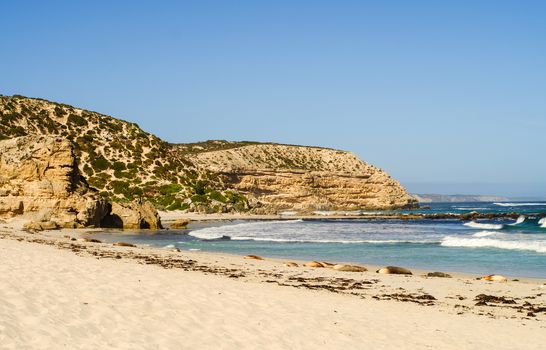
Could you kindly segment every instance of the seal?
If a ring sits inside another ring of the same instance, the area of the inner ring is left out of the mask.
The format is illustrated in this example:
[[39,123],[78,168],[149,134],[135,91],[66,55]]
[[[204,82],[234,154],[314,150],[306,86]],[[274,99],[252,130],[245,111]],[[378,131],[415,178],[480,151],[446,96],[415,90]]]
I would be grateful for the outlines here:
[[304,266],[309,267],[317,268],[321,268],[326,267],[320,262],[316,261],[312,261],[304,264]]
[[397,274],[408,275],[412,275],[412,273],[410,270],[400,267],[392,266],[389,266],[385,267],[376,271],[377,273],[386,274]]
[[508,280],[507,278],[501,275],[497,275],[493,274],[494,275],[490,275],[482,277],[481,280],[487,281],[498,282],[507,282]]
[[333,268],[333,267],[335,264],[327,262],[321,261],[323,262],[319,262],[324,266],[322,267],[329,268]]
[[364,272],[368,270],[365,267],[356,265],[338,264],[337,264],[333,266],[333,268],[334,270],[350,272]]
[[427,273],[426,277],[437,277],[446,278],[450,278],[453,277],[449,274],[441,272],[430,272],[428,273]]
[[114,245],[112,246],[128,247],[136,247],[136,245],[130,243],[124,242],[117,242],[112,244]]
[[282,266],[289,267],[298,267],[298,264],[294,262],[286,262],[282,264],[284,265]]
[[244,255],[244,259],[260,260],[265,260],[261,257],[256,255],[246,255],[245,257]]

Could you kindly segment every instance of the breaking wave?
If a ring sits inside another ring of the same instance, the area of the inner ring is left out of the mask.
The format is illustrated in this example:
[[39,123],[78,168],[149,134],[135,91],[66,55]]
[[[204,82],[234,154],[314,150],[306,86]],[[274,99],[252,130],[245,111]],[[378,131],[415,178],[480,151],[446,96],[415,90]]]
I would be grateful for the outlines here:
[[509,225],[513,226],[518,225],[524,223],[526,219],[527,219],[525,215],[520,215],[516,221],[516,222]]
[[523,203],[518,203],[500,202],[495,202],[494,205],[505,207],[510,207],[529,206],[546,206],[546,203],[535,202]]
[[276,225],[280,224],[283,225],[299,223],[303,222],[303,220],[300,219],[296,220],[283,220],[275,221],[253,222],[246,222],[237,224],[214,227],[209,227],[202,229],[195,230],[190,232],[189,235],[203,240],[212,240],[225,239],[229,238],[234,239],[235,234],[230,234],[233,232],[244,231],[251,227],[255,230],[262,230],[270,228],[272,225]]
[[435,242],[430,240],[398,240],[394,239],[384,240],[355,240],[333,239],[294,239],[280,238],[258,237],[236,236],[238,237],[232,237],[229,239],[236,241],[260,241],[264,242],[299,243],[330,243],[353,244],[365,243],[374,244],[421,244],[440,243],[439,240]]
[[478,229],[495,230],[500,230],[505,226],[502,224],[496,224],[480,223],[473,221],[471,221],[464,224],[464,225],[469,227]]
[[514,241],[502,240],[487,238],[466,238],[447,236],[442,240],[441,245],[448,247],[484,248],[494,248],[512,250],[527,250],[542,253],[546,253],[546,241]]
[[491,231],[481,231],[471,235],[474,237],[484,237],[494,235],[498,233],[499,232]]

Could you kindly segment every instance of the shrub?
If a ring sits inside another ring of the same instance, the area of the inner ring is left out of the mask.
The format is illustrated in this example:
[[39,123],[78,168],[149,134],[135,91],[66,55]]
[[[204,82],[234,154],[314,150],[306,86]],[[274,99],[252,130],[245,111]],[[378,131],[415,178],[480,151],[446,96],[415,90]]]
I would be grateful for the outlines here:
[[227,198],[220,193],[219,191],[213,190],[209,192],[208,197],[213,200],[219,201],[220,202],[225,203],[227,202]]
[[122,171],[126,169],[126,167],[125,163],[117,161],[116,161],[112,164],[112,168],[116,171]]
[[204,195],[194,194],[191,198],[192,203],[207,203],[208,201],[206,196]]
[[163,195],[170,195],[179,192],[182,188],[183,187],[178,184],[173,184],[164,185],[159,188],[159,192]]
[[70,114],[67,119],[68,123],[77,125],[78,126],[85,126],[87,125],[87,121],[82,117],[78,115],[74,114]]
[[110,167],[110,163],[101,155],[91,161],[91,165],[92,165],[94,169],[99,170],[105,170],[109,168]]
[[182,203],[182,202],[180,199],[176,198],[171,205],[167,206],[166,209],[169,210],[181,210],[182,208],[182,204],[188,205],[186,203]]
[[194,193],[197,195],[204,195],[206,192],[206,188],[207,182],[202,180],[198,180],[193,186],[192,185]]

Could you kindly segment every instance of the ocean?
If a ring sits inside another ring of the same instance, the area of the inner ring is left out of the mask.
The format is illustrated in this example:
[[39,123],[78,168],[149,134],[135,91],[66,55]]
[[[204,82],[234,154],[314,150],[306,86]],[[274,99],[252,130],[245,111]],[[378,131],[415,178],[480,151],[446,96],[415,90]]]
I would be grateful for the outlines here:
[[[383,220],[365,219],[367,213],[363,212],[363,219],[341,219],[262,221],[239,221],[215,223],[187,230],[176,231],[172,230],[156,234],[146,234],[136,232],[124,235],[124,240],[161,247],[176,247],[182,250],[197,250],[238,254],[253,254],[276,258],[349,262],[378,265],[395,265],[432,271],[460,272],[541,278],[546,278],[546,220],[540,216],[546,213],[546,202],[534,202],[494,203],[432,203],[429,208],[406,213],[515,213],[521,214],[517,220],[505,219],[482,219],[464,222],[457,219]],[[115,240],[114,235],[102,234],[102,239]]]

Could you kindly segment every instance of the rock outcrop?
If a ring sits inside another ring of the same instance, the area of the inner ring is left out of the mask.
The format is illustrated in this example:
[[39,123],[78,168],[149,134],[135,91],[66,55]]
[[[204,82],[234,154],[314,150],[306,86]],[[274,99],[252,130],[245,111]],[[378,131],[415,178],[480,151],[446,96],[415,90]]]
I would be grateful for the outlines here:
[[116,227],[126,229],[161,229],[162,227],[159,215],[156,209],[148,202],[137,201],[130,202],[128,203],[118,203],[116,202],[112,203],[111,213],[103,219],[102,226],[107,227]]
[[90,190],[84,179],[80,176],[70,142],[64,139],[56,137],[32,136],[26,136],[0,141],[0,216],[5,217],[33,213],[44,215],[44,209],[49,219],[62,225],[74,223],[84,226],[94,225],[99,227],[101,219],[108,213],[108,203],[106,199],[102,198],[95,192]]

